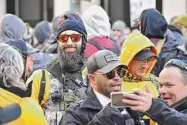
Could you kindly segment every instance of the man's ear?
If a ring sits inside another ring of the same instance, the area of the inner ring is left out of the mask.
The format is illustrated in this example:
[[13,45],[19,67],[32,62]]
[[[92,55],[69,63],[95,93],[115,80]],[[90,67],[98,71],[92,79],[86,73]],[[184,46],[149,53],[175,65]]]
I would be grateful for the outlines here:
[[89,81],[93,81],[95,78],[93,77],[96,77],[92,74],[88,74],[88,77]]
[[89,83],[91,84],[95,84],[95,75],[93,74],[88,74]]

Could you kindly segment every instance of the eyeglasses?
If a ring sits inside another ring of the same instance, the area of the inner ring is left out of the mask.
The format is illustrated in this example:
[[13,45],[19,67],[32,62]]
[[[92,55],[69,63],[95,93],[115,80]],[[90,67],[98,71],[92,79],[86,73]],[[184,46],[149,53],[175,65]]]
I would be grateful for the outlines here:
[[66,43],[68,41],[69,37],[71,38],[72,42],[76,42],[80,41],[80,40],[82,36],[82,34],[72,34],[70,35],[66,34],[62,34],[64,35],[59,35],[59,39],[62,43]]
[[[105,74],[107,78],[109,79],[113,79],[113,77],[114,79],[116,72],[121,79],[127,72],[127,69],[123,68],[119,67],[121,68],[117,68],[117,70],[113,70]],[[103,74],[105,73],[95,73],[98,74]]]
[[184,60],[174,59],[172,59],[168,61],[165,65],[165,66],[169,66],[172,65],[176,66],[181,69],[184,70],[186,70],[187,72],[187,62]]
[[135,62],[142,64],[142,65],[145,64],[151,64],[153,60],[153,58],[150,58],[145,60],[141,60],[133,59],[137,61]]

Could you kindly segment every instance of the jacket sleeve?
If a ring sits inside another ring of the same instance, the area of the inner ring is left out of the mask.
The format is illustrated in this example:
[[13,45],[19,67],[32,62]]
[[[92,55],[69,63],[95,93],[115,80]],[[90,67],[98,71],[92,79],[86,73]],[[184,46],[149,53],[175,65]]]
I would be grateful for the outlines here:
[[187,115],[179,112],[174,109],[169,107],[163,100],[157,99],[153,99],[152,105],[148,111],[145,113],[149,116],[154,120],[161,125],[186,125],[187,123]]
[[84,124],[82,120],[82,114],[80,110],[77,110],[77,105],[73,105],[75,104],[71,105],[70,106],[67,110],[63,118],[60,123],[60,125],[83,125]]

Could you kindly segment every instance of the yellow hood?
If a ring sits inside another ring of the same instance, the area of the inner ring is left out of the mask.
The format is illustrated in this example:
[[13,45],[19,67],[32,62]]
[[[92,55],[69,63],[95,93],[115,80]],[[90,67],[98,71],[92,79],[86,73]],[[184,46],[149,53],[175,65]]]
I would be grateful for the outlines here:
[[[146,37],[138,31],[135,31],[128,35],[128,36],[123,44],[120,56],[119,58],[120,58],[121,63],[125,64],[127,67],[136,54],[145,48],[150,47],[152,52],[156,55],[157,55],[157,52],[155,47],[153,43]],[[152,66],[149,68],[148,73],[151,71],[156,62],[156,58],[155,60],[153,60]]]

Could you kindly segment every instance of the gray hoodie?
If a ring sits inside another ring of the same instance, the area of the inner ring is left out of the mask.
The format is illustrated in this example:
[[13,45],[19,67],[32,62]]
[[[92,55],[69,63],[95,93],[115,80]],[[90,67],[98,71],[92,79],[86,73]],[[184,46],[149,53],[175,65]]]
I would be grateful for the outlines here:
[[[10,14],[5,14],[2,20],[0,28],[0,42],[7,42],[13,40],[23,40],[24,35],[26,31],[26,26],[24,22],[18,17],[14,15]],[[46,54],[42,53],[35,53],[39,50],[32,48],[31,45],[30,47],[26,41],[27,49],[34,58],[34,64],[33,66],[34,70],[44,67],[53,59],[53,55]]]
[[110,30],[111,26],[109,20],[109,18],[107,14],[104,9],[99,6],[95,5],[92,6],[85,11],[82,16],[83,21],[87,31],[87,39],[97,36],[109,36],[110,34]]
[[5,14],[1,22],[0,31],[0,40],[1,38],[2,42],[6,42],[10,40],[23,40],[24,33],[26,32],[26,26],[22,20],[18,17],[14,15],[10,14]]

